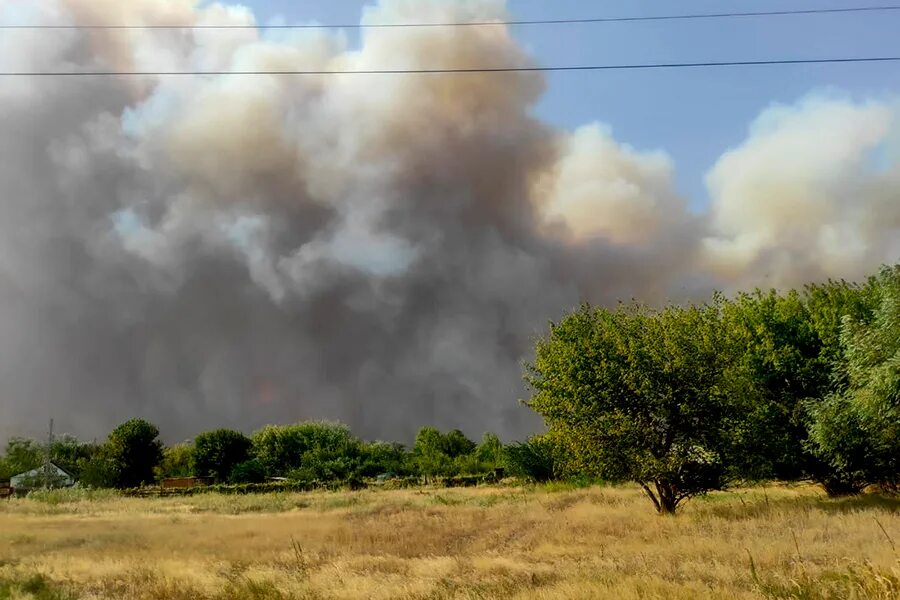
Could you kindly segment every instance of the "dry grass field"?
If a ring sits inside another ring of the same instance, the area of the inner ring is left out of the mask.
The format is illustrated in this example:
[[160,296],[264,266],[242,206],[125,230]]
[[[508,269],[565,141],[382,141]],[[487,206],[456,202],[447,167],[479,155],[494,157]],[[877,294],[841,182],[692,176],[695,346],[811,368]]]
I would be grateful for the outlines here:
[[185,498],[124,498],[108,494],[89,497],[61,493],[41,499],[15,499],[0,506],[0,598],[234,599],[331,598],[435,599],[450,598],[657,598],[663,599],[735,598],[900,598],[900,500],[875,496],[831,501],[811,486],[774,486],[718,493],[690,502],[678,517],[658,517],[636,487],[594,487],[538,486],[225,496],[212,494]]

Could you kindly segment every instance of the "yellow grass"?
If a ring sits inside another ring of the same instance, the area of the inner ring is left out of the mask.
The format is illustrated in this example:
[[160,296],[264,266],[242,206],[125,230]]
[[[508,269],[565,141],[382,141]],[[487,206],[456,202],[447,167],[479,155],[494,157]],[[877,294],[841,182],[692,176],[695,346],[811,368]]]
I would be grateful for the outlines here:
[[557,486],[376,491],[141,499],[104,496],[76,501],[19,499],[0,505],[0,598],[137,598],[141,599],[316,598],[414,599],[421,598],[658,598],[665,599],[730,598],[900,598],[900,519],[900,500],[874,496],[830,501],[812,486],[774,486],[719,493],[690,502],[678,517],[658,517],[637,488],[632,486],[573,489]]

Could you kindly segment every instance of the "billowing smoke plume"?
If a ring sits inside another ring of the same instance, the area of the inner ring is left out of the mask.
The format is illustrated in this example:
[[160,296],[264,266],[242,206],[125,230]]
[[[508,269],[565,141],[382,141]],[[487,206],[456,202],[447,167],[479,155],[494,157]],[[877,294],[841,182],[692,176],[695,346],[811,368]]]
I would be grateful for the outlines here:
[[[253,427],[305,418],[339,418],[364,436],[403,439],[424,423],[517,436],[538,426],[522,406],[521,362],[546,322],[584,300],[600,303],[635,297],[655,303],[716,283],[732,286],[864,272],[898,251],[898,181],[889,144],[897,113],[886,104],[814,101],[766,112],[743,146],[726,154],[708,177],[714,206],[709,216],[693,216],[673,189],[671,160],[662,153],[644,153],[622,146],[598,123],[568,133],[552,129],[531,115],[544,83],[537,73],[406,75],[16,78],[0,84],[0,422],[5,436],[18,423],[33,428],[51,415],[76,434],[97,435],[128,416],[142,415],[160,424],[167,438],[177,439],[214,426]],[[482,28],[365,30],[358,48],[339,33],[176,30],[13,31],[0,37],[0,70],[348,70],[527,65],[532,61],[503,27]],[[253,24],[253,14],[239,7],[153,0],[0,0],[0,21],[11,23]],[[384,0],[364,13],[364,22],[483,20],[508,16],[501,0]]]
[[752,125],[749,137],[741,146],[724,154],[707,177],[712,203],[710,236],[704,240],[704,254],[714,270],[728,281],[779,286],[832,277],[854,280],[871,273],[879,264],[900,260],[900,105],[874,102],[856,104],[834,96],[812,96],[793,106],[775,106],[765,111]]

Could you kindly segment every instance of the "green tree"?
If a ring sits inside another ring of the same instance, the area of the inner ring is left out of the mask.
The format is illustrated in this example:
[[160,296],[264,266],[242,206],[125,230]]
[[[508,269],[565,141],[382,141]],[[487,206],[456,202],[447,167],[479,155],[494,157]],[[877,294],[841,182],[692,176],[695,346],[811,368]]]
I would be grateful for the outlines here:
[[489,432],[483,434],[482,441],[476,448],[475,452],[480,462],[490,469],[496,468],[502,466],[504,461],[504,448],[502,442],[496,434]]
[[467,473],[471,474],[482,470],[479,462],[479,458],[475,453],[478,444],[467,438],[458,428],[444,434],[434,427],[427,426],[420,429],[416,436],[412,451],[409,459],[411,468],[415,473],[429,477],[455,475],[461,473]]
[[7,442],[4,455],[0,463],[0,478],[6,479],[10,477],[36,468],[43,464],[45,457],[44,446],[35,440],[21,437],[10,437]]
[[440,431],[433,427],[427,426],[421,428],[417,433],[410,457],[411,470],[418,475],[429,477],[450,474],[452,461],[444,452],[443,437]]
[[822,460],[825,468],[821,469],[815,478],[831,497],[857,494],[878,478],[873,462],[875,455],[872,435],[865,426],[865,414],[849,393],[834,393],[822,400],[812,400],[808,401],[809,435],[807,444],[813,454]]
[[864,321],[872,316],[872,283],[860,286],[842,281],[829,281],[823,284],[809,285],[802,290],[779,293],[773,290],[741,294],[723,305],[723,326],[732,343],[742,348],[740,366],[745,372],[747,385],[738,398],[742,402],[745,418],[733,437],[732,464],[737,476],[754,479],[774,478],[791,479],[806,477],[822,482],[832,479],[832,468],[807,450],[807,410],[812,406],[811,399],[821,398],[846,386],[846,361],[840,337],[841,321],[846,315]]
[[740,384],[736,377],[736,352],[721,331],[720,300],[709,305],[667,308],[656,312],[637,305],[620,306],[616,311],[585,306],[552,326],[549,335],[537,343],[535,361],[528,367],[527,381],[534,393],[528,404],[546,419],[549,438],[566,450],[568,470],[608,479],[637,481],[660,513],[673,513],[684,499],[724,486],[727,451],[735,428],[737,412],[733,399]]
[[309,422],[285,426],[267,426],[255,433],[252,439],[253,455],[264,468],[268,476],[289,476],[300,479],[328,479],[345,476],[351,470],[358,454],[359,442],[351,434],[346,426],[338,423],[322,422]]
[[163,448],[163,457],[155,472],[157,479],[173,477],[188,477],[194,474],[194,446],[190,443],[182,443]]
[[441,445],[443,453],[452,458],[468,455],[475,451],[477,444],[466,436],[458,429],[453,429],[442,436]]
[[402,444],[377,441],[361,444],[359,451],[359,459],[358,474],[362,477],[373,477],[384,474],[393,474],[398,475],[407,473],[406,451]]
[[848,364],[845,354],[845,338],[842,334],[846,319],[861,325],[871,323],[879,300],[880,283],[874,275],[861,284],[831,280],[824,283],[807,285],[804,289],[803,296],[808,312],[811,325],[818,337],[820,345],[819,361],[829,378],[828,392],[840,392],[845,390],[849,384]]
[[154,481],[154,471],[162,459],[162,443],[158,440],[159,432],[158,427],[142,419],[136,418],[125,422],[114,429],[109,435],[103,451],[103,456],[109,463],[102,469],[98,467],[99,471],[113,472],[114,486],[121,488],[134,487]]
[[856,493],[870,483],[892,488],[900,487],[900,266],[884,267],[874,281],[876,306],[871,319],[855,319],[851,316],[844,316],[841,340],[846,350],[846,387],[826,397],[823,401],[810,403],[809,448],[833,469],[831,479],[823,482],[829,494]]
[[251,439],[238,431],[227,429],[219,429],[202,433],[194,439],[194,474],[198,476],[213,476],[216,482],[222,482],[227,480],[235,466],[249,459],[252,445]]
[[522,477],[535,481],[543,482],[555,479],[559,476],[559,469],[556,458],[557,452],[551,439],[544,435],[538,435],[528,438],[525,442],[514,443],[504,447],[504,462],[511,475]]
[[[13,437],[8,440],[4,457],[0,459],[0,478],[5,478],[34,469],[45,463],[47,444],[32,439]],[[80,479],[81,466],[87,461],[98,451],[99,445],[92,443],[85,443],[70,435],[62,435],[54,439],[50,447],[50,460],[76,478]]]
[[81,458],[78,462],[78,467],[80,476],[79,481],[81,485],[91,488],[109,488],[116,487],[117,483],[118,472],[115,464],[112,458],[107,444],[100,444],[89,458]]
[[751,294],[742,294],[723,304],[723,329],[733,344],[741,348],[740,367],[745,370],[747,386],[737,399],[742,403],[745,417],[733,436],[732,463],[738,476],[753,479],[798,479],[810,469],[810,456],[804,449],[806,430],[802,408],[804,399],[822,394],[830,382],[830,370],[820,359],[822,345],[801,295],[794,291],[782,295],[773,290],[767,292],[757,291]]
[[51,460],[69,473],[76,479],[81,479],[81,469],[83,464],[88,461],[98,452],[99,444],[91,442],[83,442],[70,435],[63,435],[54,439],[50,449]]

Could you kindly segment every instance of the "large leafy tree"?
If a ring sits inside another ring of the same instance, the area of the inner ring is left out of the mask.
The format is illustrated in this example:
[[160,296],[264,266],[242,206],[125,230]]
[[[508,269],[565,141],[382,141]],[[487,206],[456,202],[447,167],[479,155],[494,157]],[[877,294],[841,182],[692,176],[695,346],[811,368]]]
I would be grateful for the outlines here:
[[803,399],[815,395],[828,380],[828,374],[819,368],[820,342],[812,327],[806,307],[798,293],[792,292],[782,295],[773,290],[766,292],[743,293],[723,305],[723,331],[741,349],[739,364],[747,376],[748,385],[738,399],[743,404],[744,420],[735,432],[733,449],[735,474],[752,479],[777,478],[795,478],[805,471],[803,444],[806,429],[799,408]]
[[187,477],[194,474],[194,448],[192,444],[188,443],[182,443],[164,448],[163,453],[163,457],[156,470],[156,474],[159,479],[170,477]]
[[774,290],[740,294],[723,305],[723,325],[726,335],[742,350],[740,364],[746,375],[747,386],[739,396],[744,406],[745,419],[735,435],[733,449],[735,474],[748,478],[769,478],[792,479],[807,477],[824,482],[833,479],[833,468],[807,450],[807,410],[816,404],[811,399],[820,399],[847,386],[846,361],[840,335],[842,319],[847,316],[862,323],[871,318],[873,291],[872,282],[861,286],[843,281],[830,281],[820,284],[810,285],[799,291],[780,293]]
[[637,305],[624,305],[613,311],[585,306],[552,326],[549,335],[537,343],[535,360],[528,368],[527,381],[534,393],[527,403],[545,418],[551,437],[565,449],[568,469],[609,479],[638,481],[659,513],[673,513],[684,499],[724,486],[729,443],[736,425],[734,401],[736,353],[722,333],[720,300],[710,304],[653,311]]
[[81,478],[81,471],[84,464],[92,459],[99,449],[99,444],[91,442],[83,442],[70,435],[63,435],[53,440],[50,449],[51,460],[56,464],[67,471],[77,479]]
[[154,471],[162,459],[163,455],[158,428],[145,420],[136,418],[125,422],[114,429],[109,435],[101,454],[107,463],[104,473],[112,473],[112,481],[115,487],[124,488],[137,486],[155,481]]
[[483,434],[481,443],[476,447],[476,454],[479,461],[490,468],[497,468],[503,463],[504,457],[504,450],[502,442],[496,434],[489,432]]
[[805,450],[806,428],[803,403],[810,398],[820,397],[829,391],[834,381],[832,374],[842,355],[835,339],[841,316],[847,309],[856,288],[843,283],[830,283],[806,291],[810,296],[794,291],[782,294],[772,290],[741,294],[723,305],[723,326],[725,333],[741,351],[739,366],[745,371],[747,386],[741,394],[745,417],[734,438],[734,466],[738,475],[752,479],[769,478],[794,479],[820,472],[822,466]]
[[230,476],[235,466],[249,459],[252,443],[250,439],[240,432],[228,429],[219,429],[202,433],[195,438],[193,454],[194,466],[194,473],[199,476],[211,476],[218,482],[226,481]]
[[415,438],[410,458],[413,470],[422,475],[431,476],[450,474],[452,470],[452,457],[447,455],[444,435],[436,428],[429,426],[425,426],[418,431]]
[[[0,459],[0,478],[5,478],[34,469],[42,465],[47,457],[47,444],[32,439],[17,437],[8,439],[4,457]],[[91,459],[98,450],[98,444],[87,442],[83,442],[70,435],[63,435],[54,439],[50,446],[49,456],[51,461],[64,469],[76,478],[80,478],[82,466]]]
[[7,442],[4,455],[0,461],[0,479],[6,479],[14,475],[35,469],[44,462],[45,454],[45,447],[35,440],[21,437],[11,437]]
[[870,483],[895,488],[900,484],[900,266],[884,268],[874,282],[877,305],[870,319],[855,319],[851,316],[844,316],[841,340],[846,350],[845,386],[822,400],[810,403],[809,448],[832,468],[831,478],[822,482],[830,494],[855,493]]
[[465,436],[460,430],[456,429],[443,433],[431,426],[427,426],[420,429],[416,436],[410,459],[414,470],[425,476],[452,475],[464,472],[472,473],[480,470],[479,457],[475,454],[477,444]]
[[827,392],[840,392],[846,389],[849,384],[848,362],[845,353],[847,340],[843,333],[845,319],[862,326],[872,322],[879,301],[880,285],[878,277],[870,277],[861,284],[831,280],[824,283],[807,285],[803,291],[803,299],[806,306],[810,325],[818,337],[820,350],[818,360],[823,372],[828,374]]

